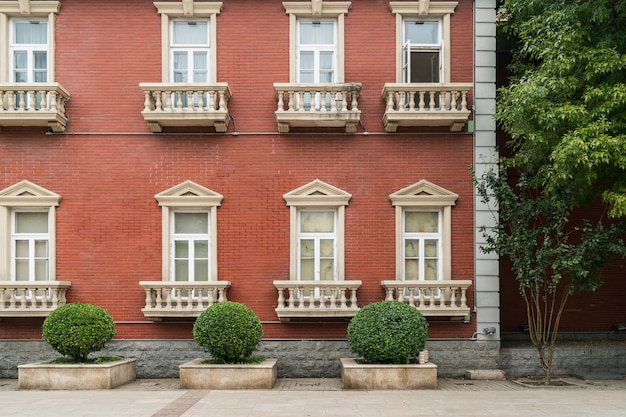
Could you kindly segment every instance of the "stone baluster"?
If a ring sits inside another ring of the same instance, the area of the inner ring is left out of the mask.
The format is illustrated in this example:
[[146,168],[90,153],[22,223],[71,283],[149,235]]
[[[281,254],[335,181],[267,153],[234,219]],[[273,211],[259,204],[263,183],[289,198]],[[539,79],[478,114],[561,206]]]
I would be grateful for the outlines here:
[[6,309],[4,308],[6,307],[5,305],[6,301],[5,296],[5,291],[7,291],[3,288],[0,288],[0,310]]
[[285,298],[284,295],[284,288],[280,287],[278,289],[278,307],[284,307]]
[[181,310],[183,305],[182,288],[175,288],[174,291],[175,291],[175,295],[176,309]]
[[288,300],[289,304],[289,308],[292,309],[295,307],[296,296],[298,295],[299,291],[297,292],[295,287],[289,287],[289,298]]
[[434,91],[429,91],[429,111],[435,111],[435,96],[436,92]]
[[189,90],[187,91],[186,91],[182,94],[185,94],[187,98],[187,104],[186,111],[183,107],[182,110],[189,112],[190,112],[194,110],[194,102],[193,91]]
[[415,110],[415,93],[414,91],[410,91],[409,94],[409,111],[411,111],[411,112]]
[[281,90],[282,91],[278,91],[278,106],[277,111],[282,112],[284,111],[284,92]]
[[358,100],[359,94],[357,91],[353,90],[352,92],[351,90],[351,110],[354,111],[358,111]]
[[171,92],[169,91],[165,91],[165,108],[163,108],[163,97],[162,92],[158,91],[157,91],[155,95],[156,95],[156,106],[155,110],[158,111],[171,111]]
[[220,111],[227,112],[228,112],[228,109],[224,91],[220,91],[219,94],[219,107]]
[[418,103],[419,111],[422,112],[423,112],[425,108],[425,99],[424,101],[425,92],[423,91],[419,91],[419,105]]
[[26,94],[25,96],[25,91],[18,91],[19,106],[18,109],[19,112],[24,112],[25,110],[25,100]]
[[7,104],[7,110],[10,111],[15,111],[15,92],[13,91],[9,91],[7,97],[8,95]]
[[461,96],[461,110],[463,111],[467,111],[467,91],[462,91]]
[[170,309],[172,309],[172,301],[173,303],[172,296],[172,292],[173,290],[169,288],[166,288],[164,292],[165,300],[165,308],[169,310]]
[[145,301],[146,308],[151,309],[152,309],[155,307],[154,302],[153,295],[152,297],[153,291],[154,290],[150,288],[146,288],[145,291],[146,294]]
[[415,292],[416,288],[415,287],[411,287],[410,289],[409,287],[409,305],[415,307]]
[[[295,108],[295,104],[296,94],[298,94],[298,97],[300,97],[300,94],[293,91],[288,91],[288,101],[289,99],[288,107],[288,111],[292,112]],[[298,111],[299,109],[300,111],[303,106],[303,97],[301,97],[302,100],[298,103]]]

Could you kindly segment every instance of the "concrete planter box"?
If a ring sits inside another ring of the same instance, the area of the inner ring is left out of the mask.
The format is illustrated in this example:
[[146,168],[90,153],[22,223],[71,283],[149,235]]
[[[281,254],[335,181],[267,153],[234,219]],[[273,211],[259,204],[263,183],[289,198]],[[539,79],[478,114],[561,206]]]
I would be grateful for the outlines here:
[[32,363],[18,366],[18,389],[59,390],[80,390],[111,389],[125,384],[134,381],[136,377],[136,359],[124,359],[102,364],[54,364]]
[[349,358],[340,358],[341,366],[342,384],[344,389],[383,390],[404,390],[427,389],[437,389],[437,366],[432,363],[399,365],[359,364],[355,359]]
[[186,389],[271,389],[275,384],[277,377],[277,359],[267,359],[263,362],[259,364],[200,364],[205,359],[199,358],[181,365],[180,366],[180,380],[181,388]]

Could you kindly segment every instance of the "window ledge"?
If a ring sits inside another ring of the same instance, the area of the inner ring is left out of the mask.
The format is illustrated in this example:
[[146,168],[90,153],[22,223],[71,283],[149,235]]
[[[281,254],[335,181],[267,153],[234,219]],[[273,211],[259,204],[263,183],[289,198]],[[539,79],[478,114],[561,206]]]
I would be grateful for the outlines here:
[[[227,301],[227,291],[231,284],[229,281],[187,282],[142,281],[138,284],[144,289],[146,296],[145,302],[146,304],[142,311],[147,318],[151,320],[158,321],[165,317],[176,318],[193,318],[197,317],[207,308],[216,303]],[[188,297],[188,292],[192,292],[192,297]]]
[[396,132],[398,127],[431,127],[442,126],[449,127],[451,131],[456,132],[461,131],[469,118],[471,112],[467,107],[467,96],[473,84],[456,83],[452,84],[404,83],[386,83],[381,96],[386,102],[386,107],[383,119],[383,123],[387,132]]
[[58,307],[66,304],[66,292],[71,286],[71,282],[63,281],[46,281],[28,282],[0,281],[0,318],[5,317],[46,317],[54,310]]
[[70,93],[58,83],[0,83],[0,126],[41,127],[49,126],[54,132],[64,132],[68,123],[68,119],[65,113],[65,106],[70,97]]
[[353,317],[359,310],[356,292],[361,285],[362,281],[329,281],[325,282],[315,281],[296,281],[286,280],[284,281],[274,281],[273,283],[278,292],[278,302],[275,311],[281,321],[288,321],[293,318],[326,318]]
[[[145,99],[142,114],[153,133],[162,132],[163,127],[215,127],[216,132],[222,133],[226,132],[231,118],[228,109],[228,102],[232,96],[227,83],[198,84],[188,83],[140,83],[140,87],[144,92]],[[183,107],[183,95],[187,102],[193,102],[193,106]],[[176,101],[172,101],[175,93]]]
[[[291,127],[344,127],[346,133],[356,133],[357,127],[360,121],[361,112],[358,108],[358,100],[361,89],[361,83],[330,83],[326,84],[274,83],[274,89],[278,104],[275,114],[278,125],[279,133],[288,133]],[[319,105],[320,97],[330,97],[330,100],[323,99],[324,105]],[[304,102],[308,103],[317,101],[317,105],[310,106]],[[310,98],[318,95],[318,100]]]

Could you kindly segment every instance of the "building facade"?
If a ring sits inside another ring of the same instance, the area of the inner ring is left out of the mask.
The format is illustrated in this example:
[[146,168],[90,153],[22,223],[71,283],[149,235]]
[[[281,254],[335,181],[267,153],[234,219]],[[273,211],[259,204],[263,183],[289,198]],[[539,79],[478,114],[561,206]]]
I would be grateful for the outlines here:
[[362,305],[391,298],[416,305],[429,320],[429,349],[443,376],[471,368],[497,367],[500,329],[498,259],[480,252],[480,226],[494,224],[494,214],[475,197],[470,166],[479,173],[493,166],[495,158],[495,0],[419,1],[150,1],[0,1],[0,339],[2,376],[16,376],[16,365],[52,354],[41,340],[41,324],[46,315],[63,302],[85,302],[104,307],[116,321],[117,333],[108,351],[138,358],[138,376],[176,376],[179,364],[202,353],[190,335],[194,319],[206,306],[229,299],[251,307],[263,322],[262,354],[279,358],[280,376],[333,376],[338,374],[338,357],[350,354],[345,341],[347,323]]

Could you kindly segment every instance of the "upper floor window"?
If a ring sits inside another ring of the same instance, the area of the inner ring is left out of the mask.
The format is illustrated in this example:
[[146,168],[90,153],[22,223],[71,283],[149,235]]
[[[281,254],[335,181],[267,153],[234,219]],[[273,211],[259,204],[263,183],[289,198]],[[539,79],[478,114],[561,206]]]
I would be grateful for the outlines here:
[[208,20],[174,20],[172,23],[172,31],[170,51],[171,53],[171,78],[173,82],[192,83],[206,83],[211,81],[209,72],[210,64],[210,26]]
[[0,6],[0,82],[23,83],[42,83],[54,81],[54,47],[55,17],[60,8],[60,2],[56,1],[35,2],[25,1],[15,2],[1,1]]
[[162,16],[162,82],[187,83],[206,83],[213,82],[217,79],[216,52],[215,44],[216,34],[216,17],[222,9],[222,2],[201,2],[186,1],[182,2],[155,2],[154,5]]
[[24,282],[35,281],[55,281],[55,222],[55,209],[62,197],[28,181],[23,181],[0,191],[0,238],[0,280],[7,279]]
[[283,2],[283,6],[290,18],[290,83],[344,83],[344,17],[351,5],[351,2],[333,2],[318,0],[306,2]]
[[405,19],[403,27],[404,31],[403,52],[403,82],[416,83],[432,83],[439,82],[443,78],[441,72],[443,67],[441,58],[443,47],[441,40],[441,25],[439,20],[423,21],[411,19]]
[[344,264],[345,207],[352,195],[319,180],[316,180],[288,193],[283,196],[290,209],[290,279],[301,281],[333,281],[345,279]]
[[10,30],[10,54],[11,62],[12,82],[32,83],[33,82],[47,82],[48,62],[48,26],[46,21],[38,19],[31,20],[15,19],[11,19]]
[[450,18],[459,2],[451,1],[431,2],[427,0],[401,2],[397,1],[391,1],[390,6],[392,13],[396,14],[396,83],[450,83]]
[[396,280],[402,281],[421,280],[449,280],[451,276],[451,208],[457,200],[457,195],[425,180],[416,183],[388,196],[396,208]]
[[298,69],[298,82],[303,83],[333,83],[335,80],[337,48],[336,39],[336,20],[324,20],[298,19],[297,65]]
[[223,196],[197,184],[191,181],[186,181],[154,196],[162,208],[162,281],[217,281],[217,208],[220,204]]

